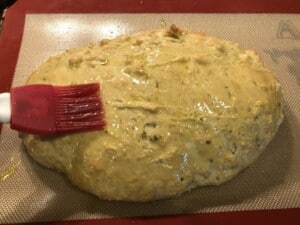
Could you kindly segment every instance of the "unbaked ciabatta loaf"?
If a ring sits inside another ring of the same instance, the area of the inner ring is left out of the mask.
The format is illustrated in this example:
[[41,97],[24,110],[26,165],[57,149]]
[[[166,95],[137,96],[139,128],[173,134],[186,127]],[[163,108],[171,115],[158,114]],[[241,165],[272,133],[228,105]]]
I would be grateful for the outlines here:
[[262,62],[257,54],[250,50],[243,50],[235,43],[210,37],[202,33],[194,33],[172,25],[170,28],[137,33],[131,36],[122,36],[112,40],[103,40],[98,43],[81,48],[71,49],[60,55],[52,57],[31,74],[27,84],[41,83],[57,85],[64,85],[99,82],[101,86],[101,97],[105,111],[106,129],[94,132],[79,133],[49,138],[23,134],[23,141],[30,155],[42,165],[63,172],[79,188],[94,194],[102,199],[132,201],[147,201],[171,197],[200,186],[219,185],[229,180],[255,160],[274,136],[283,118],[280,86],[274,75]]

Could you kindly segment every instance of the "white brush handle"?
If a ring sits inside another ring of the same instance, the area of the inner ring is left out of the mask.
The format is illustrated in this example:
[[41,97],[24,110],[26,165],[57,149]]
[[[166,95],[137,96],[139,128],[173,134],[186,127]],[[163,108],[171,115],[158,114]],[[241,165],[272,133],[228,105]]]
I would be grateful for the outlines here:
[[11,119],[11,104],[10,93],[1,93],[0,96],[0,123],[9,123]]

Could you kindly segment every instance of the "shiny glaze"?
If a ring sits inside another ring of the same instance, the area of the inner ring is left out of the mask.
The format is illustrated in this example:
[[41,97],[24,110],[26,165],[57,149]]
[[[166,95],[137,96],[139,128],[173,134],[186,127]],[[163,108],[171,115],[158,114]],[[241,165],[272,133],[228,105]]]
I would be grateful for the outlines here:
[[171,28],[154,31],[143,32],[130,36],[121,36],[111,41],[105,40],[84,48],[72,49],[60,55],[51,58],[40,66],[29,78],[28,83],[46,83],[62,85],[99,82],[101,86],[101,96],[105,110],[106,129],[102,131],[47,138],[24,135],[23,140],[30,154],[42,164],[66,173],[73,183],[85,190],[91,192],[104,199],[139,201],[146,201],[174,196],[197,186],[218,185],[230,179],[240,171],[254,161],[275,134],[283,117],[282,112],[280,86],[271,71],[265,67],[255,52],[250,50],[242,51],[236,43],[211,38],[201,33],[193,33],[171,26]]

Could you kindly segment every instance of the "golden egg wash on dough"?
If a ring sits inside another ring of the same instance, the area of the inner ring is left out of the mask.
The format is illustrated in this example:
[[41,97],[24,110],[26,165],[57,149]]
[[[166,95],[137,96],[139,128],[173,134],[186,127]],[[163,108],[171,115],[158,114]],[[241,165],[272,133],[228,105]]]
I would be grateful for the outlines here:
[[40,137],[27,134],[22,135],[23,141],[30,155],[42,165],[63,172],[76,186],[103,199],[129,201],[148,201],[172,197],[197,187],[221,184],[229,180],[255,160],[274,136],[283,118],[280,86],[274,75],[262,62],[257,54],[251,50],[243,50],[235,43],[184,30],[173,25],[167,29],[145,31],[129,36],[122,36],[112,40],[103,40],[98,43],[81,48],[71,49],[57,56],[52,57],[37,68],[30,76],[28,84],[42,83],[64,85],[99,82],[101,86],[101,97],[104,107],[107,126],[104,130],[51,137]]

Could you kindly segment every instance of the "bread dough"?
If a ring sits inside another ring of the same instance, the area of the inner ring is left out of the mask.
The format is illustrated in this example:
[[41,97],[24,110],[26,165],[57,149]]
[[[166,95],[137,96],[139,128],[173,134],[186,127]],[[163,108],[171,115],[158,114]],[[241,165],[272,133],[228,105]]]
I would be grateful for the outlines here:
[[41,84],[66,85],[99,82],[101,87],[100,96],[104,106],[107,125],[105,129],[93,132],[77,133],[52,137],[40,137],[27,134],[22,135],[23,141],[30,155],[42,165],[63,172],[77,187],[96,195],[102,199],[132,201],[147,201],[171,197],[200,186],[219,185],[229,180],[255,160],[274,136],[283,118],[280,86],[274,75],[262,62],[257,54],[251,50],[243,50],[235,43],[184,30],[173,25],[169,28],[142,32],[129,36],[121,36],[113,40],[104,40],[86,47],[67,50],[66,52],[51,58],[30,75],[27,84]]

